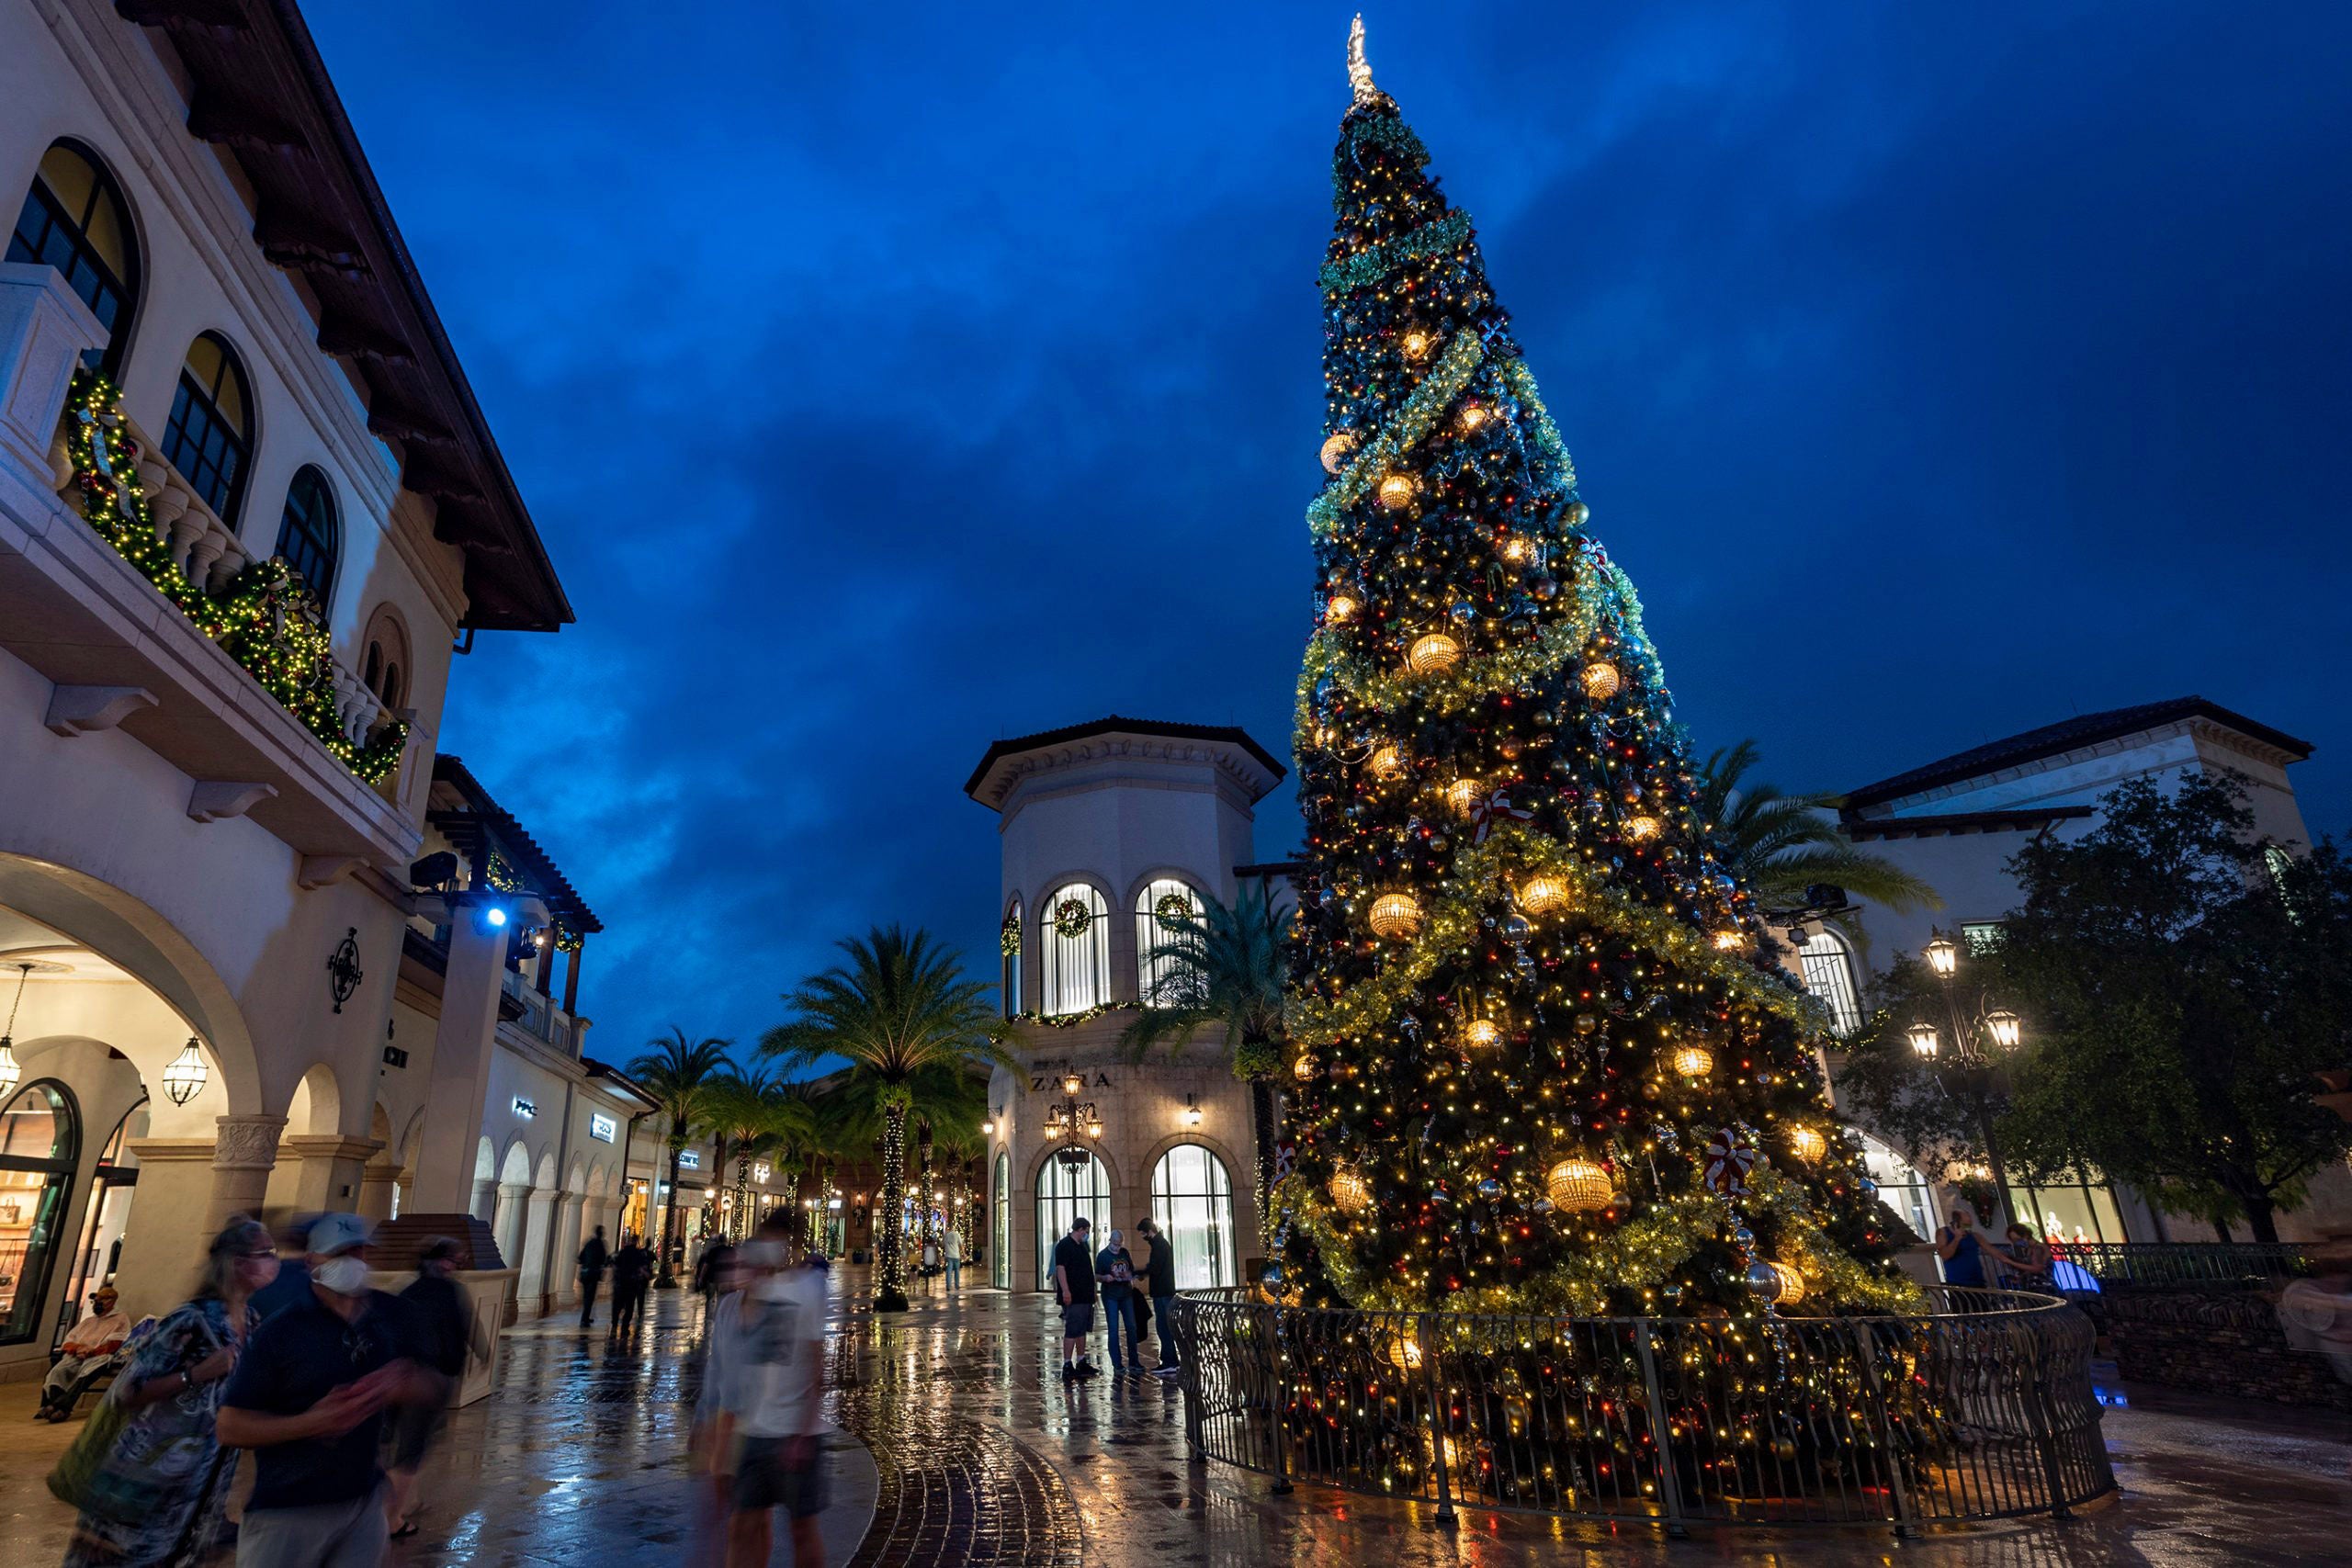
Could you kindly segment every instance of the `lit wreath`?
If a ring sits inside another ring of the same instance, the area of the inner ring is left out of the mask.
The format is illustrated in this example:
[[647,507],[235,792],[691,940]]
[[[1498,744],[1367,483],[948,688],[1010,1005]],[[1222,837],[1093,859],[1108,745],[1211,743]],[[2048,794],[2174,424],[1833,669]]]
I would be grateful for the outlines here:
[[1076,939],[1085,934],[1092,918],[1091,910],[1085,902],[1073,897],[1062,900],[1055,908],[1054,926],[1057,934],[1066,939]]
[[1161,930],[1170,932],[1181,932],[1195,917],[1197,912],[1192,899],[1184,893],[1171,892],[1162,896],[1155,904],[1155,918]]

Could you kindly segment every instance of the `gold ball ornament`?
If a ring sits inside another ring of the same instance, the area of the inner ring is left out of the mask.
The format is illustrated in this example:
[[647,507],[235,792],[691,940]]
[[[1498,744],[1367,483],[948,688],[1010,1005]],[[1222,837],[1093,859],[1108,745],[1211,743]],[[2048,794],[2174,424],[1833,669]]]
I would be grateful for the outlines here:
[[1546,1190],[1555,1207],[1561,1212],[1574,1213],[1598,1211],[1609,1207],[1612,1197],[1611,1185],[1606,1171],[1599,1164],[1581,1156],[1572,1156],[1557,1162],[1547,1173]]
[[1506,563],[1523,566],[1531,563],[1536,558],[1538,548],[1536,542],[1526,535],[1512,534],[1505,536],[1498,545],[1498,555]]
[[1724,928],[1713,932],[1711,938],[1712,943],[1716,950],[1728,953],[1740,951],[1746,946],[1746,934],[1735,928]]
[[1429,333],[1419,330],[1407,332],[1401,342],[1402,350],[1407,359],[1417,362],[1428,356],[1433,344],[1433,341]]
[[1374,752],[1369,761],[1369,769],[1374,777],[1384,781],[1392,781],[1406,772],[1406,765],[1399,749],[1393,744],[1384,744]]
[[1359,601],[1352,595],[1345,592],[1336,592],[1329,596],[1326,604],[1326,618],[1330,624],[1339,625],[1351,621],[1362,609]]
[[1818,1161],[1826,1153],[1827,1143],[1824,1134],[1810,1126],[1800,1124],[1790,1129],[1788,1140],[1792,1152],[1800,1159],[1807,1163]]
[[1382,895],[1374,901],[1369,915],[1369,923],[1376,935],[1396,942],[1409,941],[1419,930],[1422,920],[1422,911],[1419,900],[1409,893],[1393,892]]
[[1424,676],[1441,673],[1453,667],[1462,658],[1462,646],[1452,637],[1441,632],[1432,632],[1420,637],[1411,646],[1408,659],[1408,666],[1414,674]]
[[1584,667],[1579,675],[1582,689],[1588,699],[1598,702],[1609,700],[1617,694],[1622,684],[1621,675],[1614,664],[1605,661],[1596,661]]
[[1687,1043],[1672,1052],[1670,1062],[1674,1071],[1685,1079],[1696,1079],[1707,1077],[1712,1071],[1715,1064],[1713,1054],[1703,1046]]
[[1461,428],[1466,433],[1474,433],[1481,427],[1490,416],[1489,412],[1482,403],[1474,400],[1464,403],[1458,417]]
[[1803,1274],[1792,1265],[1777,1261],[1760,1261],[1750,1266],[1747,1275],[1748,1284],[1755,1293],[1770,1304],[1783,1307],[1797,1303],[1804,1298],[1805,1285]]
[[1374,1198],[1369,1184],[1361,1173],[1351,1168],[1335,1172],[1329,1183],[1329,1191],[1336,1205],[1348,1213],[1361,1214],[1373,1207]]
[[1327,438],[1320,447],[1320,460],[1327,472],[1335,475],[1342,468],[1357,446],[1357,436],[1352,431],[1340,431]]
[[1518,896],[1521,908],[1530,916],[1540,916],[1567,907],[1572,899],[1572,890],[1565,878],[1548,874],[1542,874],[1530,878],[1519,887]]
[[1484,1018],[1471,1020],[1465,1026],[1463,1032],[1463,1043],[1471,1050],[1490,1048],[1499,1043],[1502,1038],[1502,1032],[1498,1025],[1492,1021]]
[[1409,476],[1402,473],[1390,473],[1382,479],[1376,491],[1379,503],[1389,510],[1404,510],[1412,504],[1415,492],[1414,481]]
[[1318,1064],[1311,1053],[1302,1053],[1295,1059],[1293,1066],[1293,1073],[1295,1079],[1301,1082],[1311,1081],[1318,1073]]
[[1645,814],[1634,816],[1625,825],[1626,839],[1634,843],[1646,843],[1660,838],[1664,826],[1658,818]]
[[1453,781],[1446,788],[1444,797],[1447,808],[1456,816],[1468,817],[1479,803],[1482,786],[1478,779],[1466,777]]

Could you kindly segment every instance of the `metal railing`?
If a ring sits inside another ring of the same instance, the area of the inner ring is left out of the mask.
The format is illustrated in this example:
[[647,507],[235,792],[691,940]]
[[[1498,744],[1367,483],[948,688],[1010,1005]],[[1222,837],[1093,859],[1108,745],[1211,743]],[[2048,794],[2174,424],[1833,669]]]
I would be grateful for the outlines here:
[[2053,1255],[2076,1263],[2104,1284],[2167,1285],[2204,1281],[2234,1281],[2250,1279],[2272,1281],[2309,1276],[2314,1269],[2308,1248],[2297,1243],[2115,1243],[2080,1241],[2052,1246]]
[[1174,1325],[1191,1454],[1273,1477],[1433,1504],[1442,1521],[1459,1506],[1657,1524],[1677,1534],[1692,1522],[1917,1525],[2057,1513],[2115,1490],[2088,1370],[2095,1334],[2083,1314],[2052,1296],[1930,1286],[1930,1311],[1905,1316],[1748,1319],[1559,1318],[1289,1309],[1251,1300],[1245,1291],[1191,1292],[1177,1298]]

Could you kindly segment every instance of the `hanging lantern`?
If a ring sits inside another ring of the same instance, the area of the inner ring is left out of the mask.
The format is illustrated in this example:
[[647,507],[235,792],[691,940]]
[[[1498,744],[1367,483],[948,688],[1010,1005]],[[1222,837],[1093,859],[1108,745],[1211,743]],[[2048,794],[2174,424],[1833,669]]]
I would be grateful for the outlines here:
[[1487,1019],[1481,1018],[1469,1021],[1463,1032],[1463,1044],[1471,1049],[1490,1048],[1499,1043],[1502,1038],[1502,1032],[1498,1024]]
[[1402,340],[1401,346],[1407,360],[1417,362],[1426,358],[1432,345],[1432,340],[1427,333],[1418,330],[1407,332]]
[[1799,1124],[1789,1130],[1788,1140],[1792,1152],[1799,1159],[1809,1164],[1819,1160],[1826,1152],[1827,1143],[1824,1134],[1818,1130],[1807,1125]]
[[1604,660],[1599,660],[1585,666],[1580,672],[1579,679],[1582,689],[1589,699],[1595,702],[1606,701],[1617,694],[1622,683],[1619,671],[1613,664]]
[[1597,1211],[1608,1207],[1612,1199],[1611,1184],[1603,1167],[1580,1156],[1565,1158],[1551,1168],[1546,1177],[1546,1189],[1552,1203],[1558,1211],[1574,1213]]
[[1663,825],[1658,818],[1642,813],[1632,818],[1625,824],[1626,838],[1633,843],[1645,843],[1657,840],[1662,832]]
[[1374,1197],[1368,1182],[1360,1172],[1351,1167],[1335,1172],[1329,1183],[1329,1190],[1334,1202],[1343,1211],[1351,1214],[1362,1214],[1373,1206]]
[[1327,438],[1320,447],[1320,460],[1327,472],[1336,475],[1345,464],[1357,444],[1356,434],[1351,431],[1340,431]]
[[1804,1299],[1804,1282],[1802,1273],[1792,1266],[1781,1262],[1759,1260],[1750,1265],[1747,1271],[1747,1282],[1753,1292],[1768,1304],[1778,1306],[1792,1305]]
[[1398,472],[1387,474],[1381,481],[1377,490],[1377,498],[1382,505],[1390,510],[1403,510],[1412,504],[1415,491],[1414,480],[1408,475]]
[[209,1067],[201,1055],[198,1039],[192,1035],[179,1055],[164,1067],[161,1076],[166,1094],[175,1105],[185,1105],[202,1089],[209,1078]]
[[1408,665],[1414,674],[1425,676],[1441,673],[1457,664],[1462,655],[1461,645],[1453,637],[1443,633],[1433,632],[1418,638],[1411,646],[1408,655]]
[[1519,902],[1522,909],[1531,916],[1540,916],[1568,906],[1572,897],[1570,886],[1566,878],[1549,874],[1541,874],[1528,879],[1518,890]]
[[1399,749],[1393,744],[1384,744],[1373,752],[1368,764],[1370,771],[1375,778],[1385,781],[1392,781],[1406,772],[1406,765]]
[[1683,1078],[1693,1080],[1708,1077],[1716,1063],[1713,1054],[1702,1045],[1686,1044],[1676,1049],[1671,1055],[1671,1065],[1675,1072]]
[[1358,600],[1347,592],[1340,591],[1332,593],[1326,602],[1326,620],[1334,625],[1344,624],[1353,619],[1361,608]]
[[1480,782],[1474,778],[1462,778],[1453,781],[1446,788],[1444,797],[1448,809],[1457,816],[1469,817],[1480,802]]
[[1415,896],[1403,892],[1391,892],[1378,897],[1370,908],[1369,921],[1375,934],[1392,941],[1403,942],[1410,940],[1419,930],[1422,919],[1421,907]]

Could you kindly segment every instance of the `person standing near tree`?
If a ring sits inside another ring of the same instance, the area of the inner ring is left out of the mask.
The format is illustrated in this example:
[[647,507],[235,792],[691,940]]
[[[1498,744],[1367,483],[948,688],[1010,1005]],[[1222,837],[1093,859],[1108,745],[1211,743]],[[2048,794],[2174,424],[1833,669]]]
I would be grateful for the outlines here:
[[609,1261],[609,1254],[605,1239],[605,1226],[595,1225],[592,1237],[582,1247],[577,1258],[578,1277],[580,1281],[582,1304],[580,1323],[582,1327],[591,1326],[594,1302]]
[[1063,1363],[1061,1375],[1065,1383],[1099,1376],[1099,1371],[1086,1356],[1086,1344],[1092,1328],[1098,1290],[1092,1252],[1090,1247],[1091,1220],[1082,1214],[1074,1219],[1070,1231],[1056,1244],[1052,1257],[1054,1280],[1063,1320]]
[[946,1287],[951,1296],[960,1289],[960,1272],[962,1265],[962,1247],[959,1231],[952,1226],[946,1231],[944,1242],[944,1258],[946,1278]]
[[1152,1315],[1158,1325],[1158,1364],[1152,1371],[1156,1376],[1173,1377],[1181,1368],[1170,1336],[1174,1317],[1173,1307],[1176,1290],[1173,1250],[1155,1219],[1148,1217],[1138,1223],[1137,1229],[1149,1243],[1149,1254],[1144,1275],[1145,1292],[1152,1303]]

